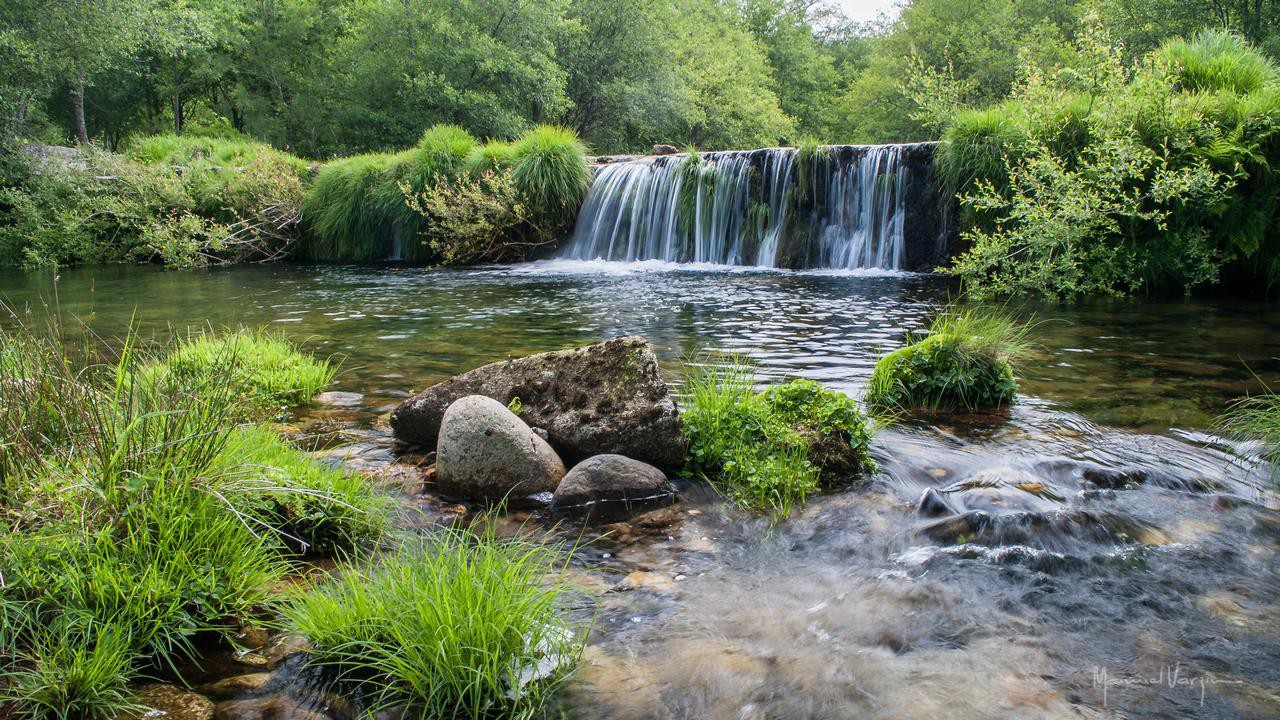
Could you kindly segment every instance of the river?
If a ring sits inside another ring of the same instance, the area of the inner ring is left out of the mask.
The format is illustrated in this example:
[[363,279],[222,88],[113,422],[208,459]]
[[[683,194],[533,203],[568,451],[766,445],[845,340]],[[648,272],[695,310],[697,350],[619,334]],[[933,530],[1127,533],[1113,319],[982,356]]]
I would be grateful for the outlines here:
[[[1036,355],[1020,369],[1021,394],[1008,414],[905,419],[878,432],[872,448],[880,469],[865,485],[819,497],[797,516],[778,525],[726,506],[699,484],[684,481],[681,502],[627,522],[587,527],[572,572],[592,599],[594,622],[583,663],[561,698],[564,717],[759,720],[779,718],[1280,717],[1280,505],[1271,471],[1248,460],[1248,449],[1215,435],[1213,420],[1236,396],[1280,385],[1280,307],[1263,301],[1178,299],[1011,305],[1035,322]],[[623,335],[642,335],[654,344],[671,381],[678,384],[684,361],[707,349],[739,351],[755,359],[762,380],[802,375],[859,398],[878,356],[901,345],[956,289],[935,276],[878,271],[800,273],[644,264],[552,261],[507,267],[437,271],[393,266],[265,266],[175,272],[146,267],[114,267],[31,273],[0,272],[0,300],[40,321],[43,304],[109,338],[136,324],[147,339],[207,326],[262,325],[277,328],[319,355],[341,357],[344,407],[312,409],[303,417],[340,423],[352,445],[336,453],[375,466],[395,460],[385,416],[407,393],[486,362]],[[914,504],[926,488],[1003,486],[1017,481],[1036,493],[973,493],[1002,524],[979,536],[925,534]]]

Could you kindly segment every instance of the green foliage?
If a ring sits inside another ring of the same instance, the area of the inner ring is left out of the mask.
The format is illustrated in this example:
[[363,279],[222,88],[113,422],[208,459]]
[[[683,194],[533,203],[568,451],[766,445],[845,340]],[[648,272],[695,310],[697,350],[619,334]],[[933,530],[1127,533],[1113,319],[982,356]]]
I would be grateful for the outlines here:
[[212,466],[212,471],[223,477],[230,491],[224,493],[238,512],[253,518],[255,525],[272,528],[286,544],[306,553],[326,555],[338,550],[348,550],[380,537],[385,530],[389,509],[387,499],[378,493],[364,476],[319,462],[304,452],[289,445],[269,428],[244,425],[231,433],[221,453]]
[[869,384],[866,400],[869,406],[888,411],[913,408],[974,410],[1013,403],[1017,389],[1013,363],[1030,352],[1029,326],[1003,311],[978,308],[960,309],[952,307],[940,314],[932,323],[928,336],[886,355],[877,363]]
[[1273,64],[1232,36],[1208,32],[1191,41],[1174,41],[1131,68],[1107,37],[1095,28],[1078,38],[1077,55],[1088,62],[1082,67],[1029,68],[1015,98],[991,110],[961,113],[948,129],[938,168],[945,186],[959,190],[969,226],[963,237],[970,248],[950,268],[975,295],[1029,293],[1065,297],[1087,294],[1128,294],[1171,288],[1186,291],[1215,283],[1228,271],[1262,286],[1275,276],[1280,243],[1275,221],[1280,190],[1273,168],[1280,162],[1280,84]]
[[544,545],[457,530],[441,530],[418,546],[403,547],[390,556],[342,568],[335,579],[298,598],[285,612],[296,629],[311,641],[310,661],[332,668],[342,681],[355,686],[372,712],[405,704],[414,714],[438,718],[533,717],[578,657],[582,647],[556,613],[566,587],[556,578],[557,557]]
[[340,159],[326,164],[306,192],[302,205],[303,219],[310,233],[301,254],[310,259],[337,261],[370,260],[384,259],[389,256],[389,239],[393,230],[391,219],[378,212],[379,204],[372,198],[376,188],[386,181],[387,172],[396,158],[388,154],[369,154]]
[[1218,30],[1207,30],[1198,34],[1191,40],[1176,38],[1166,41],[1154,55],[1154,61],[1158,69],[1170,75],[1181,90],[1192,92],[1228,92],[1240,94],[1254,93],[1277,81],[1277,69],[1273,63],[1237,35]]
[[538,248],[552,244],[572,222],[591,180],[585,157],[586,150],[573,131],[553,126],[540,126],[528,131],[510,146],[495,142],[471,148],[461,165],[422,188],[410,183],[400,182],[401,204],[422,220],[415,226],[430,256],[445,265],[526,260]]
[[1270,464],[1273,478],[1280,476],[1280,396],[1264,386],[1264,392],[1236,400],[1218,420],[1218,425],[1236,439],[1256,444],[1258,458]]
[[688,471],[708,478],[731,499],[749,507],[785,516],[823,485],[848,480],[875,466],[868,454],[871,431],[867,420],[852,399],[807,380],[794,380],[759,393],[754,390],[754,371],[744,359],[732,356],[701,365],[686,375],[682,426],[689,440]]
[[[378,537],[384,504],[360,478],[318,464],[262,428],[236,427],[257,392],[284,392],[273,382],[263,388],[206,372],[153,371],[171,358],[151,358],[131,335],[110,355],[89,347],[72,354],[56,323],[46,335],[21,328],[0,333],[0,545],[0,704],[33,718],[113,718],[133,708],[128,688],[152,667],[175,672],[178,664],[195,659],[197,638],[232,641],[240,625],[260,618],[277,603],[275,593],[289,570],[289,538],[311,543],[312,549],[333,550]],[[235,334],[227,347],[240,347],[243,334]]]
[[216,382],[227,384],[244,401],[246,415],[260,411],[304,404],[333,380],[337,370],[329,361],[319,360],[302,353],[284,337],[262,329],[241,328],[231,331],[193,335],[176,343],[161,361],[143,365],[139,376],[146,385],[185,384],[199,387]]
[[510,169],[514,163],[514,148],[511,144],[499,141],[490,141],[474,147],[468,153],[464,162],[467,172],[475,178],[487,172],[498,173]]
[[512,179],[525,203],[540,220],[538,224],[545,228],[557,229],[571,224],[578,207],[590,184],[591,175],[585,159],[586,149],[573,131],[566,128],[551,126],[539,126],[522,135],[512,146]]

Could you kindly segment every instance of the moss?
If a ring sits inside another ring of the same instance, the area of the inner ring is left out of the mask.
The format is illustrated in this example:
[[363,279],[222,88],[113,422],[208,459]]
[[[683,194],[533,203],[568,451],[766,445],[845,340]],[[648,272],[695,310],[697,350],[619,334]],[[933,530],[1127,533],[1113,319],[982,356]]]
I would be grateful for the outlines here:
[[868,453],[871,431],[870,424],[851,398],[808,380],[795,380],[755,393],[752,371],[738,360],[701,367],[686,380],[688,398],[682,417],[684,431],[689,439],[687,471],[708,478],[730,498],[750,507],[785,514],[823,486],[846,482],[875,466]]
[[978,348],[968,337],[957,334],[944,333],[933,335],[891,353],[878,362],[873,373],[866,403],[877,408],[890,409],[914,407],[974,409],[1005,405],[1013,401],[1017,388],[1011,363],[997,353]]

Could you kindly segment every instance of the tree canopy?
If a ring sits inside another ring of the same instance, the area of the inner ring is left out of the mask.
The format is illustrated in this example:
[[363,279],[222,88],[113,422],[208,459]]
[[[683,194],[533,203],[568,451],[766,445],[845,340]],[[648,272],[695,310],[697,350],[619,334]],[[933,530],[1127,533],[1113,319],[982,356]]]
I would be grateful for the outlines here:
[[1280,0],[909,0],[896,16],[865,25],[850,22],[821,0],[72,0],[12,0],[0,7],[0,109],[5,133],[47,142],[90,141],[117,148],[131,137],[162,132],[205,134],[242,133],[308,157],[320,158],[410,146],[426,126],[455,123],[480,138],[510,139],[540,123],[558,123],[576,130],[595,152],[632,152],[659,143],[714,149],[792,143],[809,138],[831,143],[905,141],[937,138],[920,103],[979,106],[1000,101],[1015,87],[1020,67],[1070,65],[1077,35],[1092,17],[1136,59],[1175,36],[1187,37],[1205,28],[1232,32],[1274,58],[1280,55]]

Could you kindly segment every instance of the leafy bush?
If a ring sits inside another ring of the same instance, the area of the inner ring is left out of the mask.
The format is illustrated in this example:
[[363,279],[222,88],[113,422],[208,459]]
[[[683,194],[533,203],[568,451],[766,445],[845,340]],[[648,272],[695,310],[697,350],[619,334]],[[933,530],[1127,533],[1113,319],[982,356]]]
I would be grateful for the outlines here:
[[1077,52],[1084,64],[1045,71],[1031,67],[1011,100],[992,109],[960,112],[946,130],[937,168],[945,186],[958,191],[965,214],[967,251],[949,268],[974,295],[1028,293],[1067,297],[1083,294],[1127,294],[1170,288],[1186,291],[1216,283],[1228,271],[1268,283],[1280,269],[1280,223],[1276,223],[1280,186],[1273,168],[1280,162],[1280,77],[1271,61],[1232,35],[1210,32],[1189,41],[1172,41],[1133,67],[1096,27],[1080,36]]
[[177,342],[161,361],[146,364],[141,368],[140,377],[146,384],[173,383],[200,386],[213,382],[227,383],[244,400],[246,417],[254,412],[304,404],[333,380],[336,370],[329,361],[316,359],[301,352],[284,337],[261,329],[242,328],[232,331],[194,335]]
[[6,222],[0,226],[0,264],[31,266],[68,265],[83,263],[157,260],[177,265],[196,265],[218,260],[232,231],[228,226],[200,214],[198,204],[181,179],[171,169],[129,162],[117,156],[86,151],[84,169],[47,167],[29,174],[18,184],[0,186],[0,207],[7,208]]
[[794,380],[759,393],[754,390],[754,373],[750,365],[736,356],[700,365],[686,377],[682,425],[689,440],[688,471],[707,478],[732,499],[746,506],[785,515],[824,485],[847,480],[875,466],[868,454],[871,431],[868,422],[852,399],[807,380]]
[[476,178],[464,177],[441,181],[417,194],[406,196],[407,205],[423,217],[425,230],[420,231],[425,243],[442,265],[461,265],[484,262],[509,262],[527,259],[532,252],[555,241],[552,233],[536,224],[537,219],[527,206],[514,181],[511,170],[497,173],[487,171]]
[[971,410],[1005,405],[1013,401],[1017,390],[1013,362],[1029,353],[1028,326],[1001,311],[950,308],[935,318],[928,336],[888,354],[877,363],[870,381],[866,401],[873,407],[889,410],[917,407]]
[[558,580],[546,581],[556,575],[556,556],[544,546],[461,531],[440,531],[422,545],[403,548],[375,562],[345,566],[334,580],[300,597],[285,611],[297,630],[311,640],[310,660],[330,668],[366,700],[368,713],[404,705],[416,716],[439,718],[532,718],[582,650],[569,628],[556,615],[565,588]]

